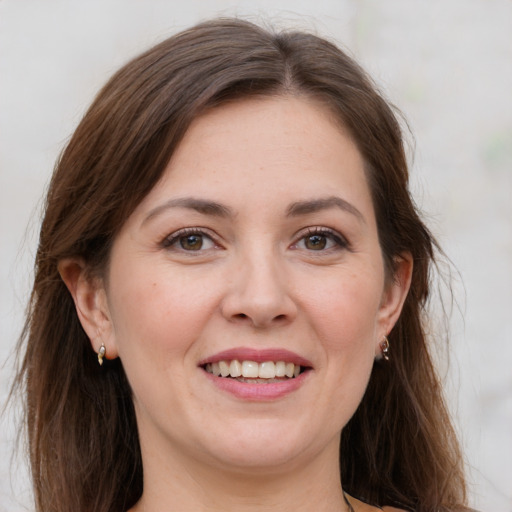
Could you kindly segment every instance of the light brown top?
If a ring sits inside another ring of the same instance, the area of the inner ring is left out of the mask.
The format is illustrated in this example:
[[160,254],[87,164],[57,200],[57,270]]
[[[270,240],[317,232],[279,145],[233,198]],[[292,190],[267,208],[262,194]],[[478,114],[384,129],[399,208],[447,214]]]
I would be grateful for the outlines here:
[[347,495],[349,500],[351,504],[354,509],[354,512],[407,512],[402,509],[387,506],[382,508],[375,507],[367,504],[351,496]]

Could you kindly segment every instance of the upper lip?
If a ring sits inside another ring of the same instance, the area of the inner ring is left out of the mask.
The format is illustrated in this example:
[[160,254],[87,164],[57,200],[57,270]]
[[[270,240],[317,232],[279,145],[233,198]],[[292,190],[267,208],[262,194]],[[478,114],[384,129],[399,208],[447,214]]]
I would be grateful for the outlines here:
[[234,360],[243,361],[253,361],[259,363],[270,361],[279,361],[290,362],[305,367],[312,367],[312,363],[305,358],[289,350],[280,348],[264,349],[257,349],[245,347],[238,347],[222,351],[205,358],[198,363],[198,366],[202,366],[208,363],[212,363],[222,361],[230,361]]

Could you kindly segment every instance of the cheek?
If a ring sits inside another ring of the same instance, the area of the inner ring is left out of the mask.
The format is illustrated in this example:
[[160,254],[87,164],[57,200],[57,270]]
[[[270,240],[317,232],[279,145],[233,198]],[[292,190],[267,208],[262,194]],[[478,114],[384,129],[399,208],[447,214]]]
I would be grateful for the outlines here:
[[189,357],[214,307],[215,299],[207,290],[212,289],[206,286],[196,286],[192,280],[171,274],[167,265],[154,265],[148,270],[142,266],[126,268],[118,267],[116,275],[112,275],[111,284],[111,314],[114,330],[114,336],[120,358],[131,386],[139,419],[147,417],[147,411],[157,410],[162,402],[167,402],[171,410],[183,410],[183,405],[180,400],[189,392],[178,387],[195,363],[193,357]]
[[314,320],[315,335],[321,344],[324,356],[321,369],[325,379],[324,384],[327,391],[317,398],[331,413],[327,421],[332,431],[340,431],[355,412],[366,390],[373,366],[375,353],[376,331],[380,299],[379,287],[375,284],[378,279],[363,279],[361,274],[354,274],[340,279],[330,285],[323,288],[323,293],[316,294],[313,301],[309,303],[310,311]]
[[329,350],[343,354],[354,353],[373,353],[381,294],[380,280],[377,275],[362,272],[356,273],[346,273],[329,280],[311,296],[309,309],[314,311],[315,325],[321,339],[325,340]]
[[200,329],[212,311],[215,301],[213,295],[208,293],[209,288],[204,281],[200,287],[191,279],[184,279],[182,275],[172,274],[166,266],[157,265],[148,270],[129,268],[118,272],[119,280],[114,274],[112,281],[111,311],[116,341],[121,358],[138,357],[143,361],[149,358],[160,364],[165,364],[168,359],[165,355],[185,351],[197,336]]

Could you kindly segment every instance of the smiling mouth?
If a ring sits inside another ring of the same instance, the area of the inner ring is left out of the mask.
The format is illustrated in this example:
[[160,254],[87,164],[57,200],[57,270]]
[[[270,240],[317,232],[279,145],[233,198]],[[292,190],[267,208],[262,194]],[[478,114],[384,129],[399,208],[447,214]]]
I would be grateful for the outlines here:
[[235,359],[233,360],[223,360],[211,363],[207,363],[202,366],[205,371],[217,377],[232,379],[246,383],[271,383],[280,382],[295,378],[310,368],[285,361],[267,361],[259,363],[254,361],[245,360],[241,362]]

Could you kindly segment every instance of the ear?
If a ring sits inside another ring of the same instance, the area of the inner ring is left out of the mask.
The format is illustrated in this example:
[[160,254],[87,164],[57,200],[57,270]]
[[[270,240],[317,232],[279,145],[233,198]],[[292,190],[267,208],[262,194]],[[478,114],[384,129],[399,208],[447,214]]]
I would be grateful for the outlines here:
[[379,356],[381,352],[380,345],[381,341],[387,336],[394,326],[400,315],[411,284],[413,265],[413,259],[411,253],[405,253],[395,258],[395,270],[394,275],[387,279],[380,306],[378,315],[377,336],[375,351],[376,356]]
[[58,270],[74,301],[77,313],[82,326],[89,338],[93,348],[97,353],[103,343],[106,349],[105,358],[112,359],[118,356],[114,333],[108,305],[106,292],[102,278],[91,276],[84,261],[76,258],[62,259],[58,265]]

